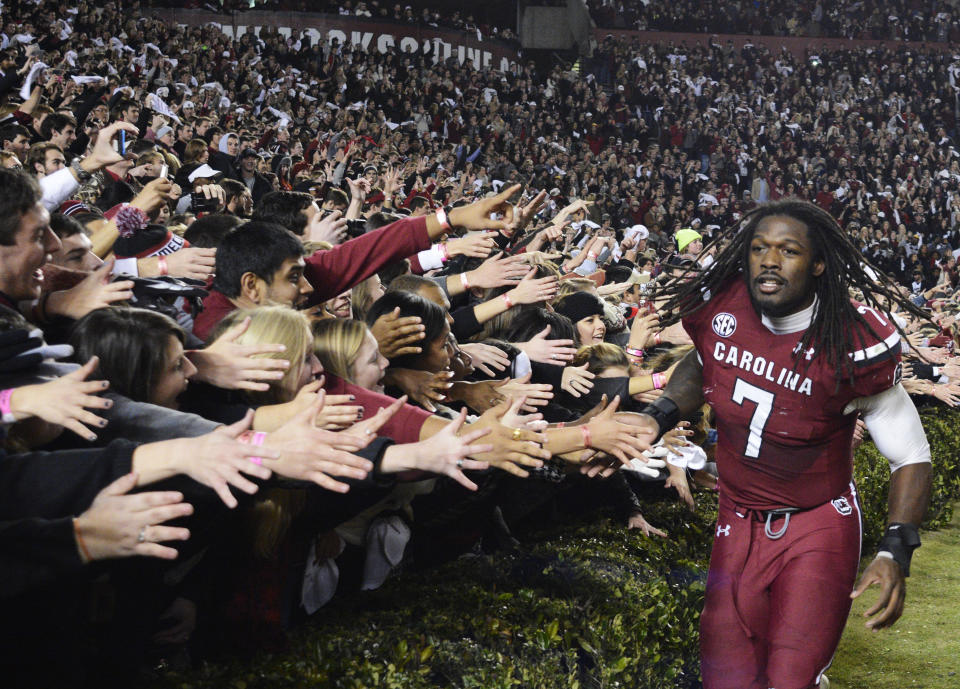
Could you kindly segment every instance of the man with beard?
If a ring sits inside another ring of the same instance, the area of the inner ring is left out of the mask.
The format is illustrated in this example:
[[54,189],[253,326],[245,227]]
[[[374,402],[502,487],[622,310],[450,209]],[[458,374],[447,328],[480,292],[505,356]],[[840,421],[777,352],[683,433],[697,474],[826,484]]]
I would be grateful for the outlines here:
[[[895,304],[918,316],[923,313],[901,297],[888,277],[871,278],[862,257],[833,218],[818,205],[792,199],[761,205],[746,217],[732,241],[697,280],[667,282],[661,323],[667,325],[681,318],[696,347],[678,366],[660,399],[645,408],[650,442],[707,402],[715,409],[718,436],[719,512],[701,624],[702,673],[705,689],[811,689],[827,685],[821,674],[831,662],[853,599],[874,583],[882,588],[877,602],[867,612],[867,626],[877,630],[892,625],[902,613],[911,554],[920,543],[917,530],[926,509],[931,481],[930,451],[918,414],[900,383],[900,329],[881,304]],[[854,586],[860,555],[861,533],[860,510],[852,477],[851,442],[858,414],[891,467],[888,525],[877,555]],[[863,305],[850,300],[850,288],[863,292]]]

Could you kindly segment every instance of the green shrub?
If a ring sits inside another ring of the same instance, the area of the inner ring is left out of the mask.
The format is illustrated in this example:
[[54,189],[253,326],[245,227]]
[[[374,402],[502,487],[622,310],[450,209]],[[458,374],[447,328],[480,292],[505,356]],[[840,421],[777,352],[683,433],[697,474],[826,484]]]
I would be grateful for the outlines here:
[[[590,689],[604,687],[671,689],[699,686],[698,625],[716,510],[715,496],[700,492],[695,514],[670,501],[645,506],[644,516],[669,532],[670,539],[649,539],[612,522],[607,513],[544,529],[526,539],[526,551],[508,556],[463,558],[424,573],[403,573],[377,591],[331,604],[321,612],[318,621],[292,633],[289,652],[220,665],[208,665],[188,675],[168,674],[158,686],[197,689],[229,687],[240,689],[299,687],[422,689],[437,687],[465,689]],[[934,486],[925,528],[934,530],[951,520],[953,503],[960,494],[960,476],[953,444],[960,435],[960,416],[949,411],[935,410],[922,414],[934,460]],[[871,556],[885,523],[889,472],[887,461],[867,442],[856,452],[855,471],[864,517],[864,553]]]

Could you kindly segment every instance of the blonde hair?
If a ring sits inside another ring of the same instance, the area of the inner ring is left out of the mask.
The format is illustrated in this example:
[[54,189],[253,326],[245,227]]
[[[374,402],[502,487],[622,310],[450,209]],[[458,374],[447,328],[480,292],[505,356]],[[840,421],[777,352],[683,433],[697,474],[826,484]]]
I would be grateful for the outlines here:
[[569,366],[581,366],[587,363],[587,370],[592,373],[597,374],[602,372],[609,368],[620,366],[629,369],[629,361],[623,349],[610,343],[599,343],[580,347]]
[[568,278],[560,281],[558,292],[554,299],[554,303],[565,297],[577,292],[588,291],[596,295],[596,283],[586,278]]
[[313,350],[326,371],[346,381],[353,382],[353,368],[368,329],[363,322],[352,319],[326,319],[313,322],[311,326],[314,338],[313,343]]
[[147,151],[139,156],[136,161],[136,165],[139,166],[155,161],[161,161],[161,165],[166,162],[165,157],[160,153],[156,151]]
[[[269,392],[246,392],[249,400],[256,404],[270,404],[290,401],[297,392],[294,388],[312,344],[308,328],[309,322],[303,313],[284,306],[264,306],[255,308],[234,311],[223,320],[216,331],[216,336],[247,318],[252,318],[249,327],[237,340],[237,344],[283,344],[287,349],[283,352],[255,355],[259,358],[284,358],[292,364],[281,380],[272,382]],[[261,492],[250,513],[249,529],[255,556],[266,559],[273,558],[295,517],[302,512],[306,504],[306,490],[273,488]]]
[[281,380],[272,382],[268,392],[250,392],[246,393],[251,402],[258,404],[273,404],[291,401],[297,392],[294,388],[300,376],[304,362],[312,348],[312,338],[309,331],[309,321],[303,313],[284,306],[263,306],[250,309],[236,310],[228,315],[218,326],[214,334],[214,339],[249,316],[252,320],[246,331],[235,341],[239,344],[284,344],[286,351],[255,355],[259,358],[285,359],[291,363]]
[[324,241],[317,241],[311,240],[303,243],[303,247],[304,255],[308,256],[320,250],[329,250],[334,247],[331,243]]

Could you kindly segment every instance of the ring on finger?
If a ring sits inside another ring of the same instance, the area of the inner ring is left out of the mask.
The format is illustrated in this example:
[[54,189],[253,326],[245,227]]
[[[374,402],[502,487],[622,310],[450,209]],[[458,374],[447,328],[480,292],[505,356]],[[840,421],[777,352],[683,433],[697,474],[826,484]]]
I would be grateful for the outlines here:
[[139,531],[137,538],[137,544],[146,542],[146,533],[147,525],[143,525]]
[[462,468],[464,464],[464,460],[463,459],[459,459],[457,462],[457,466],[458,468]]
[[519,441],[521,437],[521,430],[519,429],[514,429],[512,435],[512,439],[515,441]]

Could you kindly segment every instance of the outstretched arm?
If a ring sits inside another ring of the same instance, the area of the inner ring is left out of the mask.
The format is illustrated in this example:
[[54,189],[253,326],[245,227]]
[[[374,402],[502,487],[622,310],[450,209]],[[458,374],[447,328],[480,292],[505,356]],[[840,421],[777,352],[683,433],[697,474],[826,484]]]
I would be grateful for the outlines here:
[[676,425],[681,419],[693,413],[703,405],[704,401],[702,386],[702,365],[694,348],[679,361],[661,395],[655,402],[646,406],[641,412],[656,422],[657,432],[653,442]]

